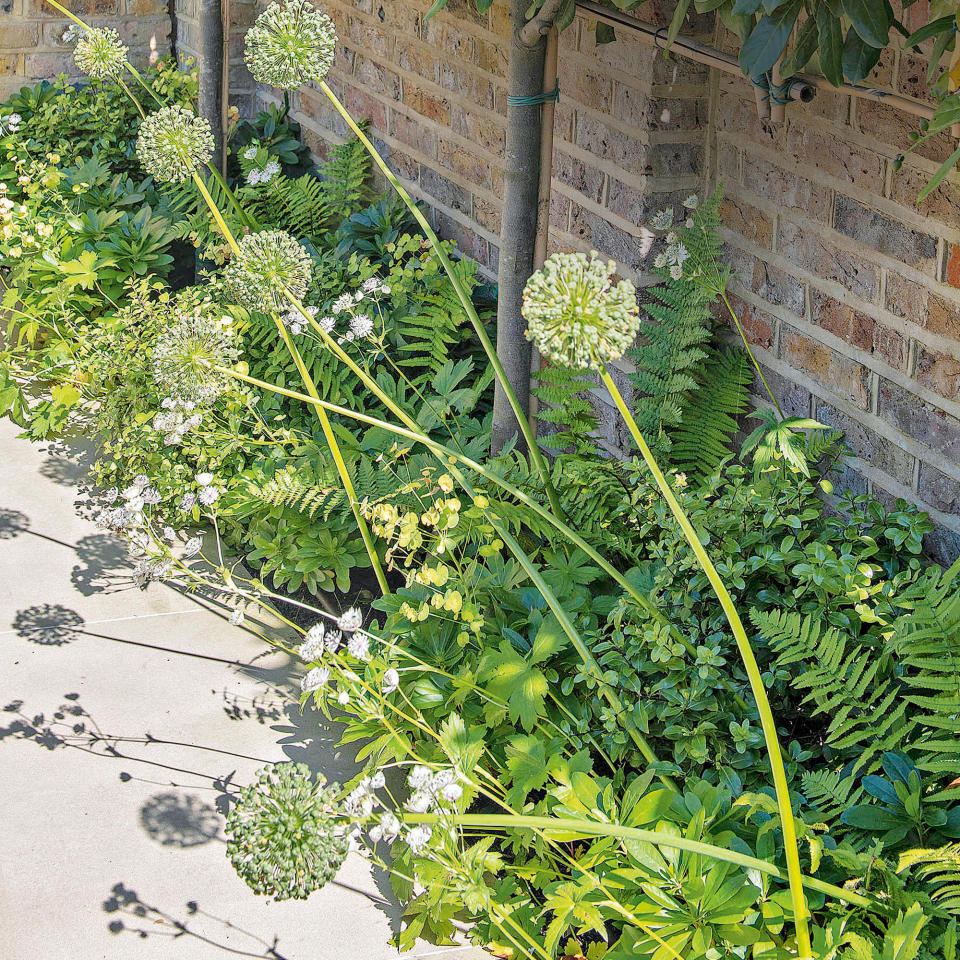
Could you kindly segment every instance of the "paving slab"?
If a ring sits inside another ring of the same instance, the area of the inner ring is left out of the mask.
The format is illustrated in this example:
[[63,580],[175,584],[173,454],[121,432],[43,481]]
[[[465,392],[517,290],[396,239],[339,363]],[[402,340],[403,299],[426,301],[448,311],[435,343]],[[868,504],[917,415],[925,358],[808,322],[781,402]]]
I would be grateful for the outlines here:
[[[338,731],[313,710],[302,715],[290,699],[302,670],[250,632],[228,625],[208,601],[153,583],[144,591],[131,585],[125,547],[78,512],[76,502],[85,471],[83,448],[43,447],[16,438],[17,428],[0,419],[0,770],[0,956],[5,960],[206,960],[233,956],[295,960],[379,960],[398,955],[387,943],[399,915],[388,880],[360,856],[351,855],[335,882],[302,902],[275,903],[252,894],[232,870],[225,856],[224,817],[233,793],[264,763],[287,759],[301,760],[334,781],[353,775],[353,754],[337,749]],[[438,947],[423,943],[405,957],[481,960],[490,956],[470,947]]]

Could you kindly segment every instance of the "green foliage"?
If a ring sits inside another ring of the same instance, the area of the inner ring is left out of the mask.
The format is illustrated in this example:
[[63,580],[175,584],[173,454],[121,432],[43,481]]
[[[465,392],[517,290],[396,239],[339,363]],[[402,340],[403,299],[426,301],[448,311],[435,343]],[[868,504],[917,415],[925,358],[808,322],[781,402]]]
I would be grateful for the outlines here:
[[548,364],[535,373],[537,384],[532,390],[539,403],[537,416],[542,428],[539,441],[543,447],[552,452],[571,450],[581,454],[589,454],[593,449],[593,441],[590,436],[598,428],[598,421],[593,406],[583,394],[596,386],[595,381],[587,371],[576,371],[554,365]]

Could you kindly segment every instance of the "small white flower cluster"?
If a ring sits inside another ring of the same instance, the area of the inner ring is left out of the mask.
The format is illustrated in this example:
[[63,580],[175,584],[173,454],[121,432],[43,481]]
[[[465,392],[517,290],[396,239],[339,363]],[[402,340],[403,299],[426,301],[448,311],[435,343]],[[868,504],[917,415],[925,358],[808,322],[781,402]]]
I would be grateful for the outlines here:
[[342,633],[338,630],[327,630],[323,622],[318,622],[308,629],[304,640],[299,649],[299,655],[305,663],[319,661],[325,652],[335,653],[340,647],[342,643]]
[[95,79],[101,80],[119,77],[127,61],[128,47],[122,43],[118,32],[112,28],[90,28],[82,31],[76,41],[74,60],[78,69]]
[[171,105],[160,109],[146,117],[141,125],[136,145],[137,154],[145,170],[160,182],[184,182],[211,159],[214,148],[214,139],[210,124],[183,106]]
[[161,498],[158,492],[150,486],[149,479],[144,475],[138,475],[133,483],[121,492],[116,487],[106,490],[103,498],[107,507],[99,512],[96,518],[97,525],[101,528],[111,530],[116,533],[127,532],[142,525],[142,514],[145,506],[159,503]]
[[617,269],[613,261],[603,261],[594,250],[589,257],[581,253],[558,253],[548,258],[543,268],[532,275],[523,292],[522,314],[528,323],[526,337],[534,343],[541,354],[556,364],[577,369],[601,370],[604,363],[619,359],[636,337],[640,321],[635,287],[629,280],[611,281]]
[[252,75],[258,81],[283,89],[292,90],[308,82],[322,80],[332,65],[335,56],[336,36],[334,25],[330,18],[316,9],[309,0],[280,0],[273,3],[259,16],[246,36],[245,59]]
[[413,792],[406,803],[406,809],[412,813],[443,812],[454,807],[463,795],[463,787],[459,784],[456,772],[452,767],[435,772],[425,765],[415,765],[408,776],[408,785]]
[[247,185],[268,184],[281,170],[281,166],[279,162],[273,159],[269,159],[263,168],[255,167],[248,171],[246,178]]
[[291,296],[302,300],[307,290],[312,274],[312,261],[304,247],[291,234],[277,230],[267,230],[247,235],[239,241],[239,251],[227,266],[224,275],[229,290],[237,303],[252,311],[261,312],[272,309],[286,311]]
[[69,44],[75,44],[84,34],[87,29],[76,23],[72,23],[62,32],[60,39],[62,43]]
[[[282,318],[284,323],[295,336],[303,333],[307,326],[307,321],[299,309],[295,307],[291,307]],[[310,316],[315,318],[318,312],[318,308],[314,306],[306,306],[304,309]]]
[[214,475],[208,472],[196,474],[195,481],[199,489],[196,493],[190,492],[185,493],[181,499],[180,508],[185,513],[189,512],[198,504],[203,507],[212,507],[217,501],[221,495],[221,490],[213,484]]
[[[391,287],[373,276],[367,279],[355,293],[344,293],[334,301],[331,307],[333,317],[324,318],[321,324],[328,333],[333,331],[337,316],[344,313],[350,315],[348,328],[337,342],[341,343],[365,339],[373,334],[376,325],[369,312],[358,312],[358,306],[368,297],[372,299],[378,312],[380,296],[389,296]],[[329,322],[328,328],[325,321]]]
[[22,118],[20,114],[16,113],[12,113],[0,119],[0,135],[7,133],[13,134],[17,132],[22,122]]
[[[667,208],[659,211],[650,218],[649,227],[658,232],[670,231],[665,238],[666,246],[654,259],[654,268],[659,269],[667,269],[672,280],[681,280],[684,275],[684,266],[690,255],[688,250],[679,237],[673,230],[674,222],[674,208]],[[683,201],[683,207],[691,211],[699,206],[699,197],[692,195]],[[693,220],[688,217],[683,225],[688,229],[694,226]]]
[[200,413],[195,412],[196,404],[192,401],[183,401],[177,398],[167,397],[161,403],[162,410],[154,416],[152,423],[153,428],[164,435],[164,446],[173,446],[181,444],[186,433],[198,427],[202,421]]

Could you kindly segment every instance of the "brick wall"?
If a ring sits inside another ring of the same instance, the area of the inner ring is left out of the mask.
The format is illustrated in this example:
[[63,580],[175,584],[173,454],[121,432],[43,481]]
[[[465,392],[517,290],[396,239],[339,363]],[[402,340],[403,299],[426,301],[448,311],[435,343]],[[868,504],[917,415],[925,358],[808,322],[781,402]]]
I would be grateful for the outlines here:
[[[914,202],[918,189],[955,146],[944,135],[892,170],[916,121],[884,105],[824,91],[809,105],[790,104],[784,125],[761,124],[748,83],[674,57],[657,56],[651,47],[622,35],[615,44],[597,47],[589,22],[580,16],[561,39],[550,249],[596,249],[617,259],[624,274],[645,284],[652,237],[640,226],[652,211],[722,180],[726,185],[725,236],[734,273],[731,290],[762,366],[784,409],[842,428],[855,455],[843,484],[887,498],[903,496],[929,509],[939,527],[927,546],[939,558],[952,561],[960,550],[960,230],[957,220],[960,177],[954,176],[918,209]],[[330,84],[355,115],[369,117],[378,143],[411,192],[427,204],[436,227],[494,273],[497,264],[506,88],[506,3],[500,0],[481,16],[464,0],[452,0],[441,15],[424,21],[422,0],[329,0],[325,7],[337,25],[342,44]],[[867,83],[914,97],[926,97],[923,59],[893,46]],[[293,105],[317,154],[347,131],[319,93],[303,89]],[[706,18],[686,30],[723,48],[734,49],[730,36]],[[616,416],[601,402],[606,443],[613,451],[629,445]],[[637,15],[663,23],[665,15],[647,4]]]
[[[71,21],[41,0],[0,0],[0,101],[26,84],[63,73],[76,79],[71,47],[60,39]],[[170,20],[166,0],[71,0],[65,4],[94,25],[115,27],[131,51],[131,60],[140,65],[170,55]]]

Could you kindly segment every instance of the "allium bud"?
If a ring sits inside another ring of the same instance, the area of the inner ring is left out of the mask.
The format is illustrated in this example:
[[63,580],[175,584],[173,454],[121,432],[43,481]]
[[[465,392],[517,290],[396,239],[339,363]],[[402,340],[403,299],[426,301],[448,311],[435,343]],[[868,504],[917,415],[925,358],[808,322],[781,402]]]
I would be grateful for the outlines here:
[[284,310],[288,304],[290,295],[301,300],[307,290],[312,272],[311,260],[304,247],[285,231],[268,230],[248,235],[240,240],[238,253],[226,268],[225,277],[230,292],[238,303],[250,310],[260,312],[271,309]]
[[89,28],[82,33],[77,40],[74,52],[74,60],[77,68],[95,79],[101,80],[119,77],[126,63],[128,48],[121,40],[117,30],[110,28]]
[[529,280],[523,294],[522,313],[528,323],[527,338],[535,344],[540,353],[556,364],[577,369],[601,370],[604,363],[618,359],[633,342],[637,334],[640,320],[635,288],[628,279],[612,284],[615,267],[614,261],[604,261],[594,252],[588,257],[583,253],[553,255]]
[[137,154],[144,169],[157,180],[163,182],[183,182],[189,178],[212,157],[214,146],[213,134],[209,123],[181,105],[173,105],[162,108],[146,117],[141,125],[136,145]]
[[227,853],[236,871],[255,893],[273,896],[276,900],[303,899],[332,880],[348,854],[348,841],[337,833],[338,810],[333,789],[312,781],[309,768],[306,764],[283,763],[264,767],[255,783],[242,790],[227,819]]
[[270,5],[257,19],[246,35],[245,60],[255,80],[289,91],[311,81],[319,81],[327,74],[334,60],[336,40],[334,24],[329,17],[317,10],[309,0],[279,0]]

